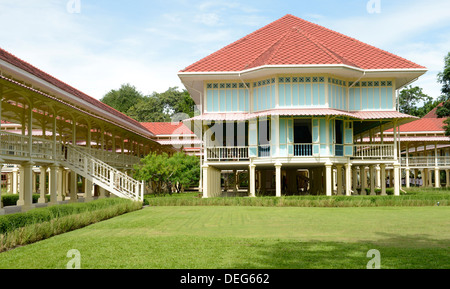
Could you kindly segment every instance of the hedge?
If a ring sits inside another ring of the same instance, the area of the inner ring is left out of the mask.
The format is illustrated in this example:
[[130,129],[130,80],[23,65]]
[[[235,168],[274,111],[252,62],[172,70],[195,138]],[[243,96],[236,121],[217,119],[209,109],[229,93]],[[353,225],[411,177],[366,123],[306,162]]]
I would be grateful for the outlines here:
[[103,199],[87,203],[79,203],[60,205],[35,209],[25,213],[18,213],[4,216],[0,216],[0,234],[5,234],[19,228],[34,224],[45,222],[54,219],[77,214],[94,211],[115,205],[133,201],[117,198],[109,198],[107,199]]

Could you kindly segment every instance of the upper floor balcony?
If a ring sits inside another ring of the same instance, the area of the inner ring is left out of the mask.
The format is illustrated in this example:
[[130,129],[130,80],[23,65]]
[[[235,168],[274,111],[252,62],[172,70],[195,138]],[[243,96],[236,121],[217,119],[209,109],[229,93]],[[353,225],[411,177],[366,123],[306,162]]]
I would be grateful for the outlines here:
[[[234,147],[206,147],[206,161],[221,162],[233,161],[237,162],[248,161],[252,158],[268,159],[277,157],[298,158],[343,157],[348,157],[354,160],[393,160],[395,156],[394,144],[375,145],[365,144],[342,145],[336,144],[331,145],[323,144],[296,144],[288,145],[288,154],[281,154],[277,148],[271,145],[261,145],[254,148],[248,146]],[[321,147],[330,147],[330,150],[321,149]],[[432,161],[427,159],[428,163]],[[450,158],[448,162],[450,165]]]

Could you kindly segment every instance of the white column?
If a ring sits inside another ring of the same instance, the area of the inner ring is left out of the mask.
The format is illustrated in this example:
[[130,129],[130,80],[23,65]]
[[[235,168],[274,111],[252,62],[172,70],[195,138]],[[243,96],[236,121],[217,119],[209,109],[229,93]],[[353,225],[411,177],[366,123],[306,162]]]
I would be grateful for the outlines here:
[[77,195],[78,191],[77,174],[73,171],[71,171],[70,174],[70,191],[69,189],[70,195],[70,203],[73,203],[78,202],[78,197]]
[[58,164],[54,164],[50,166],[49,183],[50,200],[49,204],[51,205],[55,205],[57,204],[58,186],[58,172],[59,166]]
[[202,169],[203,171],[203,198],[208,198],[209,196],[209,177],[209,166],[207,165],[203,165]]
[[440,188],[440,169],[437,167],[435,167],[435,188]]
[[336,180],[337,188],[337,195],[343,195],[342,175],[342,165],[338,164],[337,166],[336,164],[336,176],[337,182]]
[[369,169],[370,171],[370,195],[376,195],[375,188],[375,165],[370,165]]
[[282,192],[282,188],[281,184],[282,180],[281,175],[281,169],[282,165],[281,163],[277,163],[275,164],[276,172],[276,181],[275,179],[276,185],[276,195],[277,197],[281,197]]
[[46,203],[46,197],[45,199],[46,191],[46,177],[47,167],[40,166],[40,170],[39,187],[40,197],[38,201],[39,205],[40,204]]
[[450,187],[450,173],[449,175],[450,170],[448,169],[444,170],[446,171],[446,187]]
[[94,190],[94,186],[91,180],[85,179],[85,189],[84,200],[85,202],[89,202],[93,200]]
[[19,165],[18,167],[19,171],[18,177],[19,185],[18,184],[19,190],[19,198],[17,202],[17,206],[23,206],[24,204],[24,167],[23,165]]
[[354,194],[357,194],[358,182],[358,174],[356,166],[355,168],[354,166],[352,170],[353,176],[352,175],[353,188]]
[[326,173],[325,171],[326,177],[325,179],[326,183],[326,195],[328,196],[332,196],[333,192],[332,175],[332,167],[333,167],[332,163],[327,163],[326,162],[325,167]]
[[387,195],[386,192],[386,165],[384,164],[380,164],[380,168],[381,182],[381,195]]
[[378,188],[381,188],[381,180],[380,167],[378,164],[376,167],[376,182],[375,186]]
[[410,169],[408,168],[406,168],[405,171],[406,176],[405,179],[406,188],[410,188]]
[[104,188],[100,187],[99,188],[99,199],[103,199],[106,198],[106,192]]
[[348,163],[346,165],[345,163],[346,177],[346,182],[345,186],[346,190],[346,196],[351,196],[352,194],[352,164]]
[[394,186],[394,195],[396,196],[400,196],[400,188],[401,184],[400,175],[400,164],[397,162],[395,162],[394,165],[394,180],[393,178]]
[[365,195],[367,194],[366,190],[367,184],[367,178],[365,166],[363,165],[364,166],[360,166],[360,177],[361,195]]
[[18,181],[19,183],[18,175],[19,169],[16,165],[12,170],[12,194],[16,195],[17,193],[18,195]]
[[65,201],[64,200],[63,192],[64,190],[64,185],[65,187],[63,180],[64,179],[63,177],[65,173],[65,168],[63,167],[59,167],[57,175],[57,202]]
[[254,164],[250,164],[249,167],[249,196],[251,197],[255,197],[256,195],[256,167]]
[[23,199],[22,212],[26,212],[34,208],[32,197],[33,191],[32,193],[32,189],[33,179],[32,181],[33,174],[32,170],[34,165],[35,164],[31,162],[27,162],[23,164],[24,178],[23,177],[24,186]]

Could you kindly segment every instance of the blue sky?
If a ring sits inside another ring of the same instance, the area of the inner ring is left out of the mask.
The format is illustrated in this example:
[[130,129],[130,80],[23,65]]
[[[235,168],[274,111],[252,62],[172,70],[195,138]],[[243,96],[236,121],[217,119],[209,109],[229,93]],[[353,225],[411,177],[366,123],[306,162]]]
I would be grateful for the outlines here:
[[[0,17],[2,24],[0,31],[0,47],[95,98],[99,99],[110,90],[119,88],[124,82],[134,85],[143,93],[162,92],[173,86],[183,87],[177,76],[178,71],[213,52],[266,25],[289,13],[339,32],[393,53],[427,67],[430,71],[414,84],[424,88],[424,92],[433,97],[440,96],[440,86],[437,82],[436,74],[443,70],[444,58],[450,50],[450,0],[343,0],[339,1],[325,0],[308,1],[228,0],[219,1],[173,0],[114,0],[0,0]],[[369,1],[380,4],[378,13],[368,13],[367,5]],[[76,3],[80,4],[80,10],[76,10]]]

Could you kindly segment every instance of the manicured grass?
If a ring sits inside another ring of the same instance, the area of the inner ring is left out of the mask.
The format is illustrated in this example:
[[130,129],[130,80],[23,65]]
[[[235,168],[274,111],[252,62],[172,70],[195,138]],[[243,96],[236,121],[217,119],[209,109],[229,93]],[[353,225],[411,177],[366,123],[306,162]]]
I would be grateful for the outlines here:
[[178,269],[255,268],[365,268],[369,259],[366,255],[369,250],[376,249],[381,252],[381,268],[450,268],[448,260],[450,253],[450,207],[402,207],[342,208],[260,207],[224,207],[218,206],[168,207],[150,207],[33,244],[0,254],[0,268],[64,268],[70,259],[66,257],[68,250],[75,249],[81,253],[81,267],[85,269],[94,268],[174,268]]

